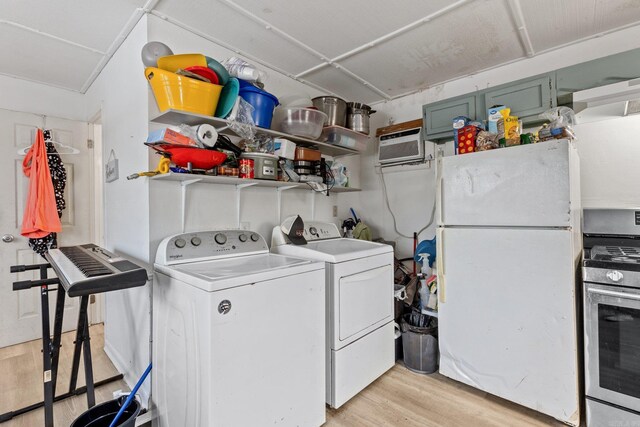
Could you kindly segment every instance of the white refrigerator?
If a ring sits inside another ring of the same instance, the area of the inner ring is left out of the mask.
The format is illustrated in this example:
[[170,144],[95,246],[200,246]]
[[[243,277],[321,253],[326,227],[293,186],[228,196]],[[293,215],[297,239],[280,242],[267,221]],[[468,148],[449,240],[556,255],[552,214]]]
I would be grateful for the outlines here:
[[438,245],[440,374],[546,414],[571,425],[580,425],[578,295],[576,273],[581,259],[582,243],[580,228],[581,214],[579,180],[579,161],[574,143],[565,139],[450,157],[438,158]]

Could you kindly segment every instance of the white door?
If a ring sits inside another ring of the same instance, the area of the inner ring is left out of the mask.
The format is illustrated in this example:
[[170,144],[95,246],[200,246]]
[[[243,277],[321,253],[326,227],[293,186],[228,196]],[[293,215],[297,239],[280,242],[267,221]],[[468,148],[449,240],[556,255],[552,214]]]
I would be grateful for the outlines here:
[[544,413],[571,424],[576,424],[579,419],[579,407],[577,337],[577,310],[575,273],[576,261],[573,256],[573,234],[567,230],[519,229],[439,229],[441,244],[439,276],[439,319],[440,373],[446,376]]
[[[66,208],[62,218],[63,231],[58,234],[58,246],[81,244],[91,240],[90,205],[92,150],[87,147],[87,123],[25,113],[19,113],[0,109],[0,173],[3,190],[0,197],[0,235],[13,235],[13,242],[0,241],[0,334],[0,348],[42,337],[40,291],[36,288],[17,292],[12,290],[12,281],[35,279],[40,276],[32,271],[15,274],[10,273],[10,265],[42,263],[46,261],[28,247],[28,239],[19,235],[29,182],[22,172],[22,157],[17,151],[33,143],[36,129],[43,126],[52,130],[53,140],[80,149],[80,154],[61,155],[67,171],[67,183],[65,191]],[[63,330],[68,332],[77,326],[78,298],[66,299]],[[51,322],[53,318],[55,302],[55,293],[50,293]],[[54,276],[53,270],[49,269],[50,278]]]
[[439,161],[440,176],[439,224],[450,226],[521,226],[566,227],[572,226],[573,214],[580,209],[577,153],[572,144],[565,140],[547,142],[463,155],[446,157]]

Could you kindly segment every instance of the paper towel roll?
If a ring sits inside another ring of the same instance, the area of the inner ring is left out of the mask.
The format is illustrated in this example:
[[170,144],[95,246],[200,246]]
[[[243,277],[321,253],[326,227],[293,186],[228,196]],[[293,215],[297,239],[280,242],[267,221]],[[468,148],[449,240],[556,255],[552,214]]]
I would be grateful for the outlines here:
[[195,133],[197,137],[197,142],[204,147],[214,147],[215,144],[218,138],[218,134],[216,130],[212,125],[206,124],[200,124],[202,125],[192,126],[192,128]]

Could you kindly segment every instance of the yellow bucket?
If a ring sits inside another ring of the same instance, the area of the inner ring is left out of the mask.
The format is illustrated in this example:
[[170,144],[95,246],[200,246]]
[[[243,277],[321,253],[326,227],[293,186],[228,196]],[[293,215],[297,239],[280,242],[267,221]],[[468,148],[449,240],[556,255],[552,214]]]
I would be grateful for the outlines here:
[[219,85],[202,82],[191,78],[182,76],[157,68],[150,67],[145,69],[145,75],[150,84],[160,111],[163,112],[169,109],[172,109],[204,115],[213,116],[216,110],[221,91],[223,87]]

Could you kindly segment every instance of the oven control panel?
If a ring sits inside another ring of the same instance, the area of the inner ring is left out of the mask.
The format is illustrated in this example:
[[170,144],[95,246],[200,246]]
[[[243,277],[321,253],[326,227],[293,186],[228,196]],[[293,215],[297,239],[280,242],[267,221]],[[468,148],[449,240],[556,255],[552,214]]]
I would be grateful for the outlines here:
[[260,234],[246,230],[214,230],[179,234],[168,237],[161,242],[156,253],[156,263],[164,265],[201,260],[205,260],[260,253],[268,253],[269,249],[265,240]]

